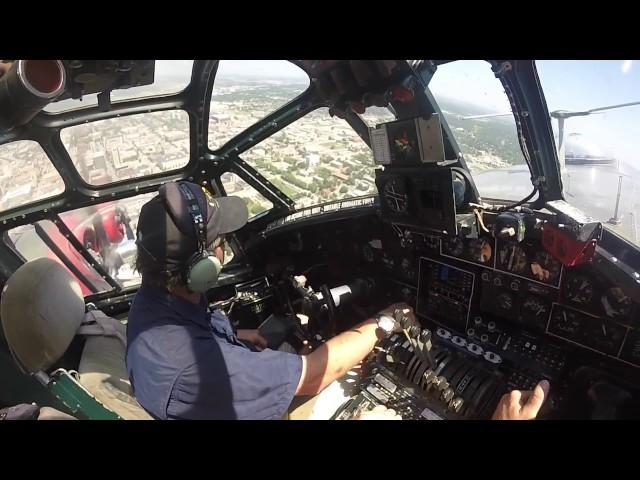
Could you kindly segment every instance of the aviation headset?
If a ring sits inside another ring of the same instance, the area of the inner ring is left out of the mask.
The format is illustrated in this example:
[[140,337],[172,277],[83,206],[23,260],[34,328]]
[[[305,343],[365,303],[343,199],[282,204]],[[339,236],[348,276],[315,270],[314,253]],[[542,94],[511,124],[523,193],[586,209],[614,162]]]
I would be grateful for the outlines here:
[[180,191],[188,206],[188,210],[195,228],[198,244],[198,251],[189,258],[183,271],[183,279],[190,290],[197,293],[203,293],[217,284],[219,275],[222,269],[222,265],[219,259],[214,255],[210,255],[207,250],[206,227],[205,220],[196,197],[190,189],[183,183],[179,183],[178,186]]
[[[205,220],[199,205],[197,199],[191,190],[183,183],[178,183],[178,189],[188,205],[188,211],[195,229],[198,245],[198,250],[187,261],[181,272],[183,281],[191,291],[198,293],[203,293],[216,285],[220,273],[222,269],[222,265],[219,259],[214,255],[210,255],[207,249]],[[162,264],[143,244],[138,238],[135,243],[142,248],[157,264]]]

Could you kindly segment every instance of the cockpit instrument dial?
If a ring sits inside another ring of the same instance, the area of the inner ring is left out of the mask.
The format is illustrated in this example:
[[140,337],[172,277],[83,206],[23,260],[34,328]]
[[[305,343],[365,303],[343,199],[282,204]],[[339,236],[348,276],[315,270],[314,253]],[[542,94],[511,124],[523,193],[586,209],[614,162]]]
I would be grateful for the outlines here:
[[548,308],[545,303],[534,297],[530,297],[524,302],[523,307],[525,311],[529,312],[536,317],[545,317],[548,312]]
[[501,293],[497,298],[498,304],[502,310],[503,310],[507,311],[512,309],[513,307],[513,299],[510,294],[505,293]]
[[557,279],[560,273],[560,263],[547,252],[545,251],[539,251],[536,255],[534,260],[531,264],[531,272],[534,277],[540,281],[547,283],[554,283]]
[[493,250],[491,243],[485,239],[478,238],[470,242],[468,248],[468,252],[470,256],[473,260],[484,264],[489,262],[492,258]]
[[625,317],[631,314],[633,304],[631,298],[625,295],[621,288],[617,287],[611,287],[605,292],[601,298],[601,302],[605,312],[608,317]]
[[443,242],[443,247],[444,253],[448,254],[455,257],[458,257],[462,255],[464,251],[464,243],[462,239],[458,237],[454,238]]
[[566,292],[567,298],[573,302],[583,304],[591,302],[593,295],[593,286],[585,276],[579,275],[581,276],[575,276],[569,279],[566,286]]
[[408,197],[406,183],[406,179],[400,178],[396,178],[388,181],[384,186],[383,193],[384,200],[389,208],[396,213],[406,213],[408,209]]
[[520,246],[512,244],[504,244],[499,251],[499,262],[503,269],[515,273],[524,273],[528,265],[528,261],[526,253]]

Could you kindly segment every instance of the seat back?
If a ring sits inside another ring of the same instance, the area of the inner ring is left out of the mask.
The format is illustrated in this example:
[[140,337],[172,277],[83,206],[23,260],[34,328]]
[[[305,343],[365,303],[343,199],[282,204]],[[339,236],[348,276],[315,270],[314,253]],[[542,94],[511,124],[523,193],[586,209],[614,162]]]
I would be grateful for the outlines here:
[[[3,331],[13,358],[20,369],[26,374],[33,375],[69,408],[71,412],[85,418],[106,418],[147,419],[151,418],[139,405],[132,396],[125,364],[126,340],[126,327],[120,322],[97,311],[85,312],[85,304],[81,289],[73,275],[57,262],[48,258],[40,258],[24,264],[16,270],[6,283],[0,301],[0,315]],[[58,369],[49,376],[46,372],[52,370],[70,346],[73,339],[78,334],[86,337],[79,367],[78,377],[63,369]]]
[[55,365],[67,350],[83,320],[85,307],[81,289],[74,277],[60,263],[48,258],[40,258],[23,264],[15,271],[5,284],[0,301],[0,316],[5,337],[12,355],[18,366],[24,373],[31,374],[41,371],[46,371]]

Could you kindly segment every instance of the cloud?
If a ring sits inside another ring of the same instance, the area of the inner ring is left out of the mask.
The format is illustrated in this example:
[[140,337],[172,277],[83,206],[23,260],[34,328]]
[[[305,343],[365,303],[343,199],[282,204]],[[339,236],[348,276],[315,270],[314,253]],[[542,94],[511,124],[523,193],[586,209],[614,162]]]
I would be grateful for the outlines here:
[[622,65],[621,68],[621,70],[623,74],[627,74],[630,70],[632,66],[633,61],[631,60],[625,60]]

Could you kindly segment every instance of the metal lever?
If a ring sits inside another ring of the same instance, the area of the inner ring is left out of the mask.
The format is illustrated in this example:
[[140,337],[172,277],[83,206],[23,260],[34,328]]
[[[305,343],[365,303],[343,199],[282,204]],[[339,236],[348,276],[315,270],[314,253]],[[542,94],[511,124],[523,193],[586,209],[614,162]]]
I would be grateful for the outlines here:
[[418,336],[416,340],[423,360],[425,361],[430,368],[434,368],[435,364],[430,352],[432,347],[431,336],[431,331],[427,329],[423,329]]
[[430,350],[432,346],[431,341],[431,332],[427,329],[422,330],[419,326],[411,326],[409,329],[402,329],[413,348],[414,353],[419,357],[421,361],[428,365],[431,368],[435,367],[433,359],[430,353]]

